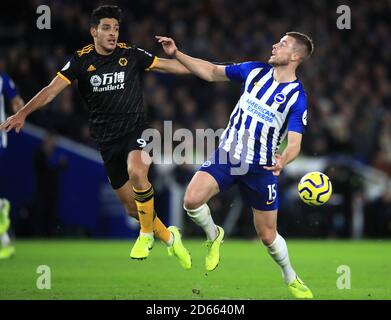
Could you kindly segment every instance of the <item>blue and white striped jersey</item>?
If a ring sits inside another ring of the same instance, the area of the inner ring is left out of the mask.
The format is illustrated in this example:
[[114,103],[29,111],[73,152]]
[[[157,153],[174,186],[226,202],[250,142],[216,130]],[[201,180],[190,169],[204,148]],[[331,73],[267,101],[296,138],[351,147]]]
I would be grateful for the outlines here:
[[[6,120],[5,113],[5,108],[4,97],[8,100],[12,100],[17,94],[17,93],[14,82],[10,79],[8,75],[4,73],[0,73],[0,123],[2,123]],[[2,148],[6,148],[7,144],[7,136],[5,131],[4,130],[0,132],[0,149]]]
[[275,154],[288,131],[294,131],[303,134],[307,123],[307,100],[303,85],[298,79],[292,82],[280,83],[273,79],[273,67],[269,64],[258,62],[246,62],[239,64],[227,66],[225,70],[227,77],[231,80],[243,83],[242,94],[233,111],[228,125],[221,137],[221,142],[219,147],[230,153],[235,158],[250,164],[269,165],[275,164]]

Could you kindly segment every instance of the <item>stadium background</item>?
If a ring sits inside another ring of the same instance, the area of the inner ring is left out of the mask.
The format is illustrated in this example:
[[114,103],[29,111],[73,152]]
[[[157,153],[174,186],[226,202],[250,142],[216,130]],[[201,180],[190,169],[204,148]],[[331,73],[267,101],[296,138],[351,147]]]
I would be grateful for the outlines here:
[[[75,50],[91,42],[89,31],[89,16],[93,8],[101,4],[118,4],[123,10],[123,20],[120,31],[120,41],[129,42],[160,56],[165,57],[153,35],[168,35],[174,38],[181,49],[188,54],[215,62],[259,60],[266,61],[270,55],[271,47],[287,30],[307,32],[315,42],[315,54],[299,70],[299,77],[304,84],[309,98],[309,123],[300,158],[288,167],[280,178],[279,190],[281,207],[279,217],[280,232],[287,237],[335,238],[391,237],[391,190],[390,186],[391,164],[391,75],[387,63],[391,55],[390,26],[387,20],[390,10],[390,1],[307,1],[299,2],[242,0],[239,7],[236,1],[176,1],[160,0],[153,1],[14,1],[5,5],[0,14],[0,71],[5,71],[13,78],[22,97],[26,102],[51,80]],[[129,221],[107,182],[100,160],[88,133],[86,110],[74,85],[66,90],[45,108],[33,113],[28,119],[29,124],[21,135],[9,134],[9,148],[0,161],[0,195],[12,201],[12,232],[17,237],[128,237],[136,235],[137,227]],[[229,83],[211,84],[190,76],[183,77],[150,72],[144,76],[144,97],[153,126],[161,131],[163,122],[173,120],[174,128],[188,128],[193,131],[202,128],[223,129],[240,93],[240,87]],[[201,236],[201,231],[186,217],[181,205],[183,191],[198,166],[189,165],[155,165],[150,175],[157,194],[158,212],[166,222],[179,224],[186,237]],[[250,209],[237,196],[236,189],[227,193],[214,198],[210,203],[216,223],[223,225],[231,237],[255,238]],[[335,193],[327,205],[317,208],[307,207],[299,201],[295,188],[300,176],[311,170],[320,170],[330,175]],[[350,5],[352,18],[351,30],[338,30],[336,9],[340,4]],[[42,4],[50,5],[52,18],[50,30],[38,30],[36,8]],[[57,134],[55,151],[47,166],[40,163],[38,149],[42,144],[50,145],[50,131]]]

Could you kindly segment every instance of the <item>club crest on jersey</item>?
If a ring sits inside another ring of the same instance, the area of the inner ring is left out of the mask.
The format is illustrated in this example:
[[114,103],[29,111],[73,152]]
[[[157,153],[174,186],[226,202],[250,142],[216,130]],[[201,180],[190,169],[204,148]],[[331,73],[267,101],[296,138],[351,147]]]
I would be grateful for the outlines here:
[[126,66],[128,62],[129,61],[125,58],[120,58],[119,61],[118,60],[120,66]]
[[92,86],[97,87],[101,85],[102,84],[102,80],[100,76],[96,75],[94,75],[90,78],[90,82]]
[[278,104],[281,104],[285,102],[286,101],[286,97],[285,94],[281,93],[279,93],[275,95],[274,98],[274,102]]

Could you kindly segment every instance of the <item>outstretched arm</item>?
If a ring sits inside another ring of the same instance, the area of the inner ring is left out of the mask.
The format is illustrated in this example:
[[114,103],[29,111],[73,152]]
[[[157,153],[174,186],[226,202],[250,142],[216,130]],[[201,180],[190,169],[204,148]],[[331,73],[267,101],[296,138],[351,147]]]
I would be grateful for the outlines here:
[[205,80],[210,82],[215,81],[228,81],[225,71],[225,66],[219,66],[204,60],[194,58],[187,55],[179,51],[175,44],[174,40],[168,37],[156,36],[157,41],[162,44],[164,51],[170,56],[172,56],[193,73],[199,77]]
[[64,89],[68,86],[68,83],[63,79],[58,76],[56,76],[49,85],[45,87],[37,94],[22,108],[14,115],[8,117],[6,121],[0,125],[0,131],[5,130],[8,132],[13,129],[18,133],[19,133],[24,124],[26,118],[29,114],[38,109],[44,106],[50,102]]
[[157,58],[157,61],[155,65],[149,70],[154,71],[155,71],[163,73],[184,74],[191,74],[191,73],[185,66],[175,59],[171,59]]

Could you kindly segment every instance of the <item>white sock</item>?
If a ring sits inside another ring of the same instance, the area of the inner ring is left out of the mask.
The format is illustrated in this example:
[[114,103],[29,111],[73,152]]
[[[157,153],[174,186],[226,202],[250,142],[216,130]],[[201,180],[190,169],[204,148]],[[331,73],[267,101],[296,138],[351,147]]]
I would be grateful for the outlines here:
[[152,232],[153,233],[148,233],[140,232],[140,235],[146,236],[150,238],[154,238],[154,233]]
[[5,234],[0,235],[0,240],[2,248],[3,247],[8,246],[12,243],[11,242],[10,238],[7,232],[3,233]]
[[210,210],[207,204],[203,204],[203,205],[196,209],[191,210],[184,208],[187,212],[188,216],[199,226],[205,231],[208,240],[212,240],[216,239],[218,235],[218,231],[217,227],[214,222],[210,213]]
[[267,247],[267,249],[270,255],[277,263],[281,268],[283,273],[284,281],[288,284],[292,282],[296,278],[296,274],[291,265],[289,258],[288,249],[285,241],[283,237],[277,233],[276,238],[271,245]]
[[165,242],[167,246],[172,246],[174,241],[174,237],[172,232],[170,232],[170,237],[168,241],[166,242]]

